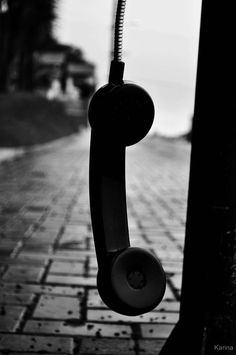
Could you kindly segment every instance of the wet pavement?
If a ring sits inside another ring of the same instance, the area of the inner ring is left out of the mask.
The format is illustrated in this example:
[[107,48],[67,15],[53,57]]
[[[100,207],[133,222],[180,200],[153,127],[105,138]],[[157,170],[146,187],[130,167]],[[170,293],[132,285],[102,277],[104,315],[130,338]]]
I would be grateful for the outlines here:
[[127,149],[127,199],[131,245],[147,248],[159,257],[167,274],[167,289],[163,300],[159,306],[151,312],[137,317],[122,316],[108,309],[101,300],[96,289],[96,278],[97,266],[91,228],[88,199],[88,166],[89,132],[85,131],[81,135],[64,139],[43,149],[32,150],[23,155],[0,164],[0,207],[1,211],[0,248],[0,354],[39,354],[134,355],[157,355],[178,319],[187,195],[190,147],[186,142],[149,137],[134,146]]

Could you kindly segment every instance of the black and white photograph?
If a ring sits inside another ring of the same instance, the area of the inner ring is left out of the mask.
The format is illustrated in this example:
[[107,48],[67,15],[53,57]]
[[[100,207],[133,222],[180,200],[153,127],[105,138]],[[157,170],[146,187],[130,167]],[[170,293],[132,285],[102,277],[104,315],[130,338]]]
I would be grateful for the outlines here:
[[0,0],[0,355],[217,355],[236,355],[236,167],[235,82],[236,78],[235,21],[232,1],[219,4],[205,0]]

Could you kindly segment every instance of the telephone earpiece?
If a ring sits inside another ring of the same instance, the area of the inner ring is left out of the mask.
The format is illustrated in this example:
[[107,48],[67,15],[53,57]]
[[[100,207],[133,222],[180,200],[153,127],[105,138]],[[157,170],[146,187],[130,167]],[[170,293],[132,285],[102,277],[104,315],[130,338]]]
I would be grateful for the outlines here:
[[116,138],[126,146],[133,145],[146,136],[152,125],[154,118],[154,105],[152,100],[148,93],[141,87],[135,84],[126,82],[118,84],[109,83],[98,90],[94,95],[90,103],[89,110],[89,118],[90,124],[94,131],[101,135],[110,135],[112,139],[116,139]]
[[98,90],[91,100],[88,113],[91,129],[90,162],[90,206],[93,232],[98,265],[97,285],[99,293],[104,302],[113,310],[119,313],[133,316],[148,312],[159,304],[164,294],[166,283],[165,274],[159,260],[150,252],[140,248],[130,247],[127,215],[125,181],[125,156],[126,146],[134,144],[141,140],[148,133],[154,118],[154,105],[151,98],[147,92],[137,85],[123,82],[111,82]]

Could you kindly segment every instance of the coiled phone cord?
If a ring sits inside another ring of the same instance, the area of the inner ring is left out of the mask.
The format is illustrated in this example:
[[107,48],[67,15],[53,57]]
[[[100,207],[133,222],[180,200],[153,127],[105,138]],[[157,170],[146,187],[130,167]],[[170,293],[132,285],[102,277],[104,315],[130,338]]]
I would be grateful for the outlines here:
[[124,66],[124,62],[122,62],[122,53],[123,35],[123,31],[124,19],[126,0],[118,0],[117,5],[115,22],[114,37],[114,44],[113,59],[111,62],[110,70],[109,75],[109,83],[118,84],[122,84],[123,82]]
[[125,12],[126,0],[118,0],[117,5],[116,15],[115,22],[114,41],[114,61],[116,61],[120,62],[122,59],[122,52],[123,36],[124,16]]

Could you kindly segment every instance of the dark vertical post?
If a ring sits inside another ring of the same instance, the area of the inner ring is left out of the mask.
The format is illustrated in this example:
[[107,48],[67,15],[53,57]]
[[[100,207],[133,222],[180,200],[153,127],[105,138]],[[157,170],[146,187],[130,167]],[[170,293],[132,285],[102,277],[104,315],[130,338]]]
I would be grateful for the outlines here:
[[171,354],[211,355],[223,350],[223,354],[236,354],[236,348],[236,120],[235,69],[236,65],[235,36],[235,18],[232,0],[224,3],[203,0],[202,9],[195,108],[193,123],[192,146],[186,231],[180,317],[179,321],[160,354]]

